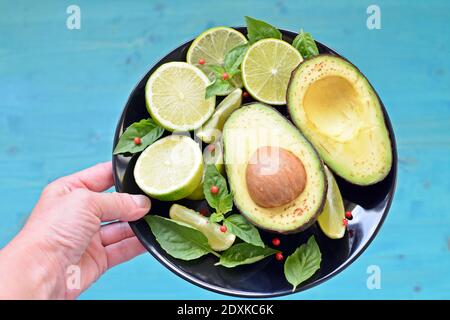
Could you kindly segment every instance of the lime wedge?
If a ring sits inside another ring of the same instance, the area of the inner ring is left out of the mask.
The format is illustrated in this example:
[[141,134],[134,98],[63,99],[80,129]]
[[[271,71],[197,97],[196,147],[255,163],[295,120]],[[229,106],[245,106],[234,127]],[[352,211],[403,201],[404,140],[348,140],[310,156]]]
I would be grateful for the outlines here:
[[205,100],[205,95],[206,87],[211,83],[202,71],[194,66],[184,62],[170,62],[160,66],[150,77],[145,88],[145,93],[147,108],[153,119],[164,128],[170,131],[186,131],[193,130],[201,126],[211,116],[214,111],[215,103],[215,96]]
[[242,89],[236,89],[228,95],[217,107],[212,117],[197,131],[196,136],[206,143],[210,143],[220,137],[225,122],[231,114],[234,111],[240,107],[242,102]]
[[[203,153],[203,158],[204,164],[215,164],[219,172],[223,174],[224,170],[223,155],[223,150],[220,142],[215,142],[215,143],[208,145],[205,149]],[[203,200],[205,197],[203,190],[203,183],[204,171],[203,173],[202,180],[195,190],[189,195],[185,198],[192,200]],[[205,171],[206,166],[204,166]]]
[[237,46],[247,43],[246,37],[242,34],[234,29],[227,27],[216,27],[209,29],[202,33],[194,40],[189,49],[186,56],[187,62],[200,68],[212,80],[214,79],[214,75],[207,67],[208,64],[216,64],[221,65],[223,64],[225,55],[232,49]]
[[287,42],[276,39],[263,39],[253,44],[248,50],[244,58],[241,66],[242,72],[242,79],[247,90],[256,100],[269,104],[276,105],[281,105],[286,104],[286,92],[291,73],[299,64],[303,59],[299,52]]
[[134,175],[136,183],[145,193],[154,198],[166,201],[174,201],[183,198],[192,193],[201,181],[203,170],[203,166],[202,153],[197,143],[189,137],[178,135],[171,135],[159,140],[145,149],[139,157],[134,168]]
[[220,232],[220,226],[218,223],[210,222],[208,218],[202,215],[195,211],[181,205],[173,204],[170,209],[169,214],[171,219],[184,223],[194,228],[203,233],[212,249],[216,251],[223,251],[228,249],[234,243],[235,239],[235,235],[229,232]]
[[344,236],[346,227],[344,226],[343,222],[345,218],[345,210],[341,194],[339,188],[331,171],[325,166],[325,169],[328,185],[326,202],[322,212],[318,218],[318,223],[320,227],[327,237],[334,239],[339,239]]

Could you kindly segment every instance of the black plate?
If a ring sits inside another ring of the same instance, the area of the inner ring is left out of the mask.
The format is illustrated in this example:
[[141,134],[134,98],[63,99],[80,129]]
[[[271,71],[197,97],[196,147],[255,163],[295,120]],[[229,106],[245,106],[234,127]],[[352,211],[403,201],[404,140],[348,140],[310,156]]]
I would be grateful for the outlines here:
[[[391,172],[383,181],[368,187],[361,187],[350,184],[337,177],[337,181],[344,199],[347,210],[352,209],[354,217],[349,223],[349,227],[344,238],[339,240],[331,240],[324,235],[316,223],[304,232],[293,235],[279,235],[282,244],[279,249],[287,256],[312,235],[316,238],[322,253],[321,269],[310,279],[298,287],[296,291],[306,290],[329,279],[351,264],[368,246],[376,235],[386,217],[394,195],[397,171],[397,154],[394,133],[388,116],[382,103],[385,119],[392,143],[393,161]],[[283,264],[270,258],[254,264],[230,269],[213,266],[217,259],[211,255],[192,261],[183,261],[171,257],[159,246],[145,221],[141,219],[130,224],[135,233],[142,243],[154,257],[171,271],[190,282],[199,286],[219,293],[242,297],[274,297],[292,293],[292,286],[284,279]],[[136,121],[149,117],[145,104],[144,88],[148,78],[160,64],[172,61],[185,61],[186,53],[192,40],[175,49],[154,65],[140,81],[131,94],[118,123],[114,139],[114,147],[124,129]],[[116,190],[119,192],[142,193],[134,181],[133,170],[138,154],[131,157],[113,156],[113,166]],[[152,213],[167,216],[172,202],[164,202],[152,200]],[[195,201],[183,200],[177,202],[194,209],[207,208],[206,201]],[[340,56],[337,52],[317,42],[320,52]],[[291,42],[297,33],[281,30],[284,40]],[[269,244],[275,234],[261,231],[262,239]],[[287,117],[286,107],[276,107]],[[237,28],[241,33],[246,34],[246,28]],[[246,102],[252,102],[249,98]]]

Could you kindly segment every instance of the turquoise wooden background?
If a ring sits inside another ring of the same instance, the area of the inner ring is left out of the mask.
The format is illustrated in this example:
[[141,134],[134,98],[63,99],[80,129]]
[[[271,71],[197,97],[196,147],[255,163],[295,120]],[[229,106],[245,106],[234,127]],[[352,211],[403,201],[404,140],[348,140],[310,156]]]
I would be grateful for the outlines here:
[[[0,246],[6,244],[22,226],[39,195],[40,191],[50,180],[111,158],[111,146],[115,126],[127,98],[134,85],[152,64],[173,48],[207,28],[218,25],[242,25],[244,14],[264,19],[281,28],[296,30],[303,28],[312,32],[316,38],[334,48],[352,61],[366,74],[380,94],[389,112],[396,132],[399,152],[399,178],[397,192],[390,214],[377,238],[360,259],[337,277],[311,290],[288,297],[297,299],[416,298],[450,298],[450,212],[449,208],[450,176],[450,1],[304,1],[300,0],[204,1],[89,1],[85,0],[23,1],[0,1]],[[145,255],[111,270],[86,293],[82,298],[170,298],[215,299],[224,297],[196,287],[175,276],[159,264],[149,255]],[[374,2],[381,7],[382,30],[368,30],[366,26],[366,7]],[[66,25],[66,7],[75,3],[81,7],[81,30],[67,30]],[[380,266],[382,274],[382,287],[379,291],[366,289],[367,267],[373,264]]]

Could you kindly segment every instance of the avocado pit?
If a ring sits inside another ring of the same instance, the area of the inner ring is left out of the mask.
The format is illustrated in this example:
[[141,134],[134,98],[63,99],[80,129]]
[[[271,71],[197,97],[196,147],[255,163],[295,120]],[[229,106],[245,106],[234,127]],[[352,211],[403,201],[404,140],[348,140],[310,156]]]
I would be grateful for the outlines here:
[[305,187],[307,178],[305,169],[301,160],[291,152],[282,148],[270,146],[265,146],[257,149],[250,158],[246,168],[246,178],[247,188],[251,198],[259,206],[265,208],[273,208],[285,205],[297,198],[303,191]]

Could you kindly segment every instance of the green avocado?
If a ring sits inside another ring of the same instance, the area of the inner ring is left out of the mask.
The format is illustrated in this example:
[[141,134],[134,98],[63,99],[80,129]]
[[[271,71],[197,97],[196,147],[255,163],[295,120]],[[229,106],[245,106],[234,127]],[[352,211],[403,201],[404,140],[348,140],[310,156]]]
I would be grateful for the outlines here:
[[282,233],[293,233],[302,231],[311,225],[323,209],[327,190],[327,183],[323,163],[313,147],[293,124],[273,108],[261,103],[253,103],[244,106],[233,112],[225,124],[223,130],[224,160],[230,188],[233,193],[235,205],[248,220],[262,229]]
[[328,55],[318,55],[301,63],[292,74],[287,92],[288,109],[293,121],[306,137],[314,146],[326,164],[337,174],[351,183],[364,186],[376,183],[384,179],[388,174],[392,165],[392,153],[391,142],[378,96],[364,75],[351,63],[339,57]]

